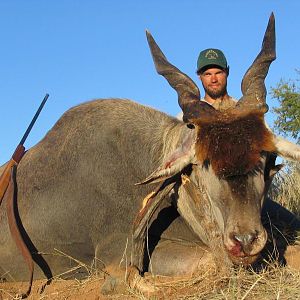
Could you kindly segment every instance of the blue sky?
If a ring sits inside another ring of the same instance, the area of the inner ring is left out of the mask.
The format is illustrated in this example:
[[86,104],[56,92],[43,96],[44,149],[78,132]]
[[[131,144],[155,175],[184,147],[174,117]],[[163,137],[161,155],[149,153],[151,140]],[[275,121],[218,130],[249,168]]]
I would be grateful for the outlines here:
[[[1,36],[0,59],[0,97],[2,112],[0,120],[0,163],[8,160],[21,138],[45,94],[49,93],[50,97],[28,139],[25,144],[27,149],[39,141],[66,110],[75,105],[92,99],[109,97],[128,98],[174,115],[179,112],[176,93],[163,78],[156,73],[145,37],[146,28],[151,32],[169,60],[199,84],[195,71],[199,51],[209,47],[221,48],[226,55],[231,69],[228,86],[229,94],[237,98],[241,97],[240,84],[243,75],[259,51],[266,26],[271,12],[275,12],[277,39],[277,60],[272,64],[266,83],[268,91],[282,78],[288,79],[298,77],[294,69],[299,69],[300,59],[300,1],[260,0],[227,1],[175,0],[98,0],[34,0],[0,0],[0,30]],[[272,125],[274,117],[270,112],[267,116],[267,121]],[[276,102],[268,96],[268,103],[271,108]]]

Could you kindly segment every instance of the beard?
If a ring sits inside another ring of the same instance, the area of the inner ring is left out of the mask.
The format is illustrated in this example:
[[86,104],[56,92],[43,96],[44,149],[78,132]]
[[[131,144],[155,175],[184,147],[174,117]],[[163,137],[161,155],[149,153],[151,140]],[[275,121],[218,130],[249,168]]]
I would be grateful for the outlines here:
[[203,87],[207,95],[211,97],[211,98],[215,100],[224,96],[227,94],[226,85],[222,86],[220,86],[220,87],[216,89],[210,88],[209,87],[205,88],[203,85]]
[[226,86],[223,86],[217,89],[205,88],[204,88],[206,93],[213,99],[215,100],[226,95],[227,93]]

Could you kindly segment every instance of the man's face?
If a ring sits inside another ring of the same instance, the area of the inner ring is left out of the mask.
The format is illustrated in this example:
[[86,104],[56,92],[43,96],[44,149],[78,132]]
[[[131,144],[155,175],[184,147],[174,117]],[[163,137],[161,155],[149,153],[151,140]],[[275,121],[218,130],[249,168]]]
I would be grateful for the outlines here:
[[227,75],[226,71],[223,70],[218,68],[209,68],[199,75],[199,77],[202,83],[203,87],[206,92],[211,98],[216,99],[220,97],[225,95],[227,92]]

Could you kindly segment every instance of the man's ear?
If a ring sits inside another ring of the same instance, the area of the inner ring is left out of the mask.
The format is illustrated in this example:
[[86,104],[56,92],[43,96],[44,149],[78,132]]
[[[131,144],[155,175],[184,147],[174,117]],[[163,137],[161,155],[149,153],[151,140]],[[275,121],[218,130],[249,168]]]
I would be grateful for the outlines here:
[[229,67],[229,64],[225,70],[227,74],[227,78],[229,75],[230,65]]

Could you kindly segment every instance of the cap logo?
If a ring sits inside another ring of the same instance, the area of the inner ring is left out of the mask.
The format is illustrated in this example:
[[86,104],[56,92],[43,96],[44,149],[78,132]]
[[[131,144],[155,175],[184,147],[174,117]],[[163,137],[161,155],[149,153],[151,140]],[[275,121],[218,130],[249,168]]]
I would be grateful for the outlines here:
[[205,55],[206,58],[210,60],[213,59],[218,59],[218,54],[213,50],[211,49],[207,51]]

